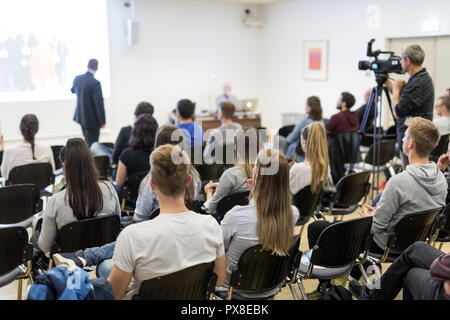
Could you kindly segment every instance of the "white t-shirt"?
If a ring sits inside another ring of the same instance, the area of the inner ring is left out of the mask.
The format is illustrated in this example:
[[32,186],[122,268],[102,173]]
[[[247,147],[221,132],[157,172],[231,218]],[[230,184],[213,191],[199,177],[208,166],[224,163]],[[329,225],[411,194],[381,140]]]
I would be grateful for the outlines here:
[[55,165],[52,151],[50,146],[43,145],[38,143],[35,143],[34,153],[36,160],[33,160],[32,152],[31,148],[31,144],[27,143],[23,143],[12,149],[6,149],[4,152],[1,168],[2,175],[5,181],[7,181],[9,176],[9,172],[15,167],[32,163],[39,162],[39,163],[44,162],[43,163],[47,162],[51,164],[54,172],[55,168]]
[[133,273],[133,277],[124,299],[130,299],[137,293],[142,281],[173,273],[186,268],[203,263],[211,262],[224,255],[224,248],[222,231],[217,221],[211,215],[203,215],[191,211],[183,213],[169,214],[162,213],[154,219],[131,225],[126,228],[119,234],[114,251],[113,262],[121,271]]
[[[290,169],[290,190],[292,194],[295,194],[304,188],[311,185],[312,181],[312,169],[309,164],[305,162],[295,163]],[[331,174],[331,170],[328,166],[328,182],[327,180],[328,185],[333,185]]]

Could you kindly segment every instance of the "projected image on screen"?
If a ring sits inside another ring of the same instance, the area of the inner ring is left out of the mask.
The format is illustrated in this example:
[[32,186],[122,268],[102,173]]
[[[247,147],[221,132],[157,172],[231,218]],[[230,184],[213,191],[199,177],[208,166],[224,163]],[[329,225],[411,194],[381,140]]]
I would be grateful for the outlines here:
[[86,72],[87,63],[89,59],[94,58],[99,61],[99,69],[95,76],[101,81],[104,97],[109,96],[109,66],[106,0],[14,0],[14,1],[0,1],[0,101],[54,100],[75,98],[70,91],[73,79],[77,75]]

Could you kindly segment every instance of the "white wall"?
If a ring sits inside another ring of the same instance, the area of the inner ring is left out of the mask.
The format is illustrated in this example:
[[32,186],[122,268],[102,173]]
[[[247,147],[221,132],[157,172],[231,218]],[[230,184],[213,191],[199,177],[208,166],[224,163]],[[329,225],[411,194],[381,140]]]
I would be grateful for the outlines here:
[[[367,42],[372,38],[377,39],[372,49],[385,49],[386,38],[399,37],[413,37],[450,34],[450,1],[442,0],[431,0],[427,1],[417,0],[338,0],[301,0],[265,6],[267,22],[263,29],[261,48],[261,82],[260,109],[263,113],[263,124],[271,129],[281,126],[281,112],[304,112],[305,99],[312,94],[320,97],[324,108],[324,115],[328,117],[336,112],[335,106],[340,92],[347,90],[353,93],[357,99],[356,106],[363,104],[363,94],[366,89],[375,85],[373,74],[359,71],[357,67],[358,60],[367,59],[366,54]],[[328,81],[307,81],[303,79],[303,40],[329,40],[329,60]],[[380,9],[380,30],[369,29],[366,23],[369,17],[365,10],[372,5],[377,5]],[[441,24],[439,32],[431,34],[422,31],[422,21],[432,19],[439,19]]]
[[[100,141],[114,141],[120,127],[132,123],[134,109],[137,103],[143,100],[149,101],[156,107],[155,116],[160,124],[166,123],[168,112],[172,110],[180,98],[188,98],[197,102],[197,112],[203,106],[210,107],[216,96],[221,94],[223,83],[230,80],[234,93],[240,97],[254,97],[259,95],[258,81],[260,69],[259,58],[260,30],[245,27],[242,22],[245,6],[240,4],[228,4],[165,0],[135,0],[135,18],[140,24],[140,45],[131,48],[126,45],[125,22],[131,15],[131,10],[124,7],[122,0],[108,0],[108,18],[111,78],[111,97],[105,100],[107,119],[107,128],[102,131]],[[68,137],[81,134],[81,129],[72,119],[75,107],[74,101],[59,101],[0,103],[1,119],[5,139],[12,145],[22,138],[18,129],[21,117],[26,113],[35,113],[40,120],[40,131],[36,138],[51,143],[65,143]],[[212,72],[216,75],[216,79],[211,79]],[[98,68],[102,67],[101,60]]]

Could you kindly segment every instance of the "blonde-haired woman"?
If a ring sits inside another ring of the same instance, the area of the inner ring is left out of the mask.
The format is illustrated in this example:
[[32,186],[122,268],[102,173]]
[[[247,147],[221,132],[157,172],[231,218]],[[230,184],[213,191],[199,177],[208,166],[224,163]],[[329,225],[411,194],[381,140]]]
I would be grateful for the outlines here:
[[328,179],[332,185],[331,173],[329,167],[328,145],[325,127],[319,122],[314,122],[303,129],[301,133],[301,146],[305,153],[305,161],[292,165],[290,172],[290,190],[292,194],[295,194],[307,186],[311,186],[311,191],[315,192],[324,187]]
[[251,199],[248,206],[236,206],[227,213],[221,223],[226,251],[227,269],[226,288],[232,270],[237,266],[240,257],[247,248],[256,245],[261,244],[263,248],[279,255],[285,255],[292,246],[293,240],[294,224],[299,215],[297,208],[291,205],[291,198],[289,190],[289,164],[284,155],[277,150],[271,149],[263,149],[258,155],[252,178],[248,180],[248,187],[251,192]]

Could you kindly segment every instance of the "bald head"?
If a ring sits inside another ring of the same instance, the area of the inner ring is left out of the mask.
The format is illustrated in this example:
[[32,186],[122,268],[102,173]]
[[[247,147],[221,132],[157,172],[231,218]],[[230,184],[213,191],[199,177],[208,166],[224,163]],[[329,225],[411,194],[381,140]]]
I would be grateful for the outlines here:
[[224,95],[229,96],[231,92],[231,87],[230,82],[229,84],[228,82],[224,84]]

